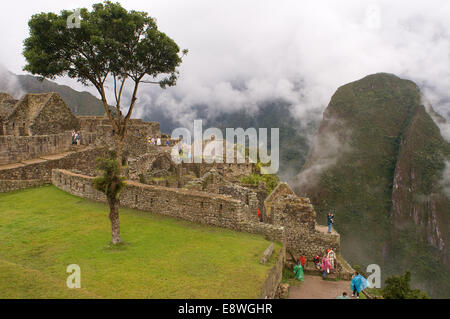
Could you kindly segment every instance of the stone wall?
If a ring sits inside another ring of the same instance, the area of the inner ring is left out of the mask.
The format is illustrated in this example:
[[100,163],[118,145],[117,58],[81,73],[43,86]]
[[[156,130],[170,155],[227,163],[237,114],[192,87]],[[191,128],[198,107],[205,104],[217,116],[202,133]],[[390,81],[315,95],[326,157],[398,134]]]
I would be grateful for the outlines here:
[[0,165],[19,162],[40,157],[46,155],[61,153],[70,150],[72,142],[71,132],[66,132],[61,134],[34,136],[0,136]]
[[212,169],[214,169],[221,175],[225,176],[229,179],[237,180],[241,177],[249,175],[254,171],[254,164],[243,164],[233,163],[229,164],[225,163],[182,163],[183,168],[185,169],[187,173],[191,173],[199,178],[201,177]]
[[166,147],[158,146],[149,146],[150,152],[130,159],[128,161],[128,169],[127,167],[128,178],[132,180],[139,181],[139,175],[147,175],[148,170],[159,168],[163,169],[172,170],[175,174],[175,165],[172,161],[170,155],[170,148]]
[[220,185],[218,190],[219,194],[227,195],[235,199],[239,200],[249,206],[248,214],[247,219],[255,222],[259,222],[257,211],[260,207],[260,203],[258,200],[258,194],[252,189],[241,186],[236,184],[230,183],[225,183],[227,184]]
[[340,237],[338,233],[329,234],[319,230],[316,224],[316,213],[308,198],[301,198],[294,195],[286,195],[271,203],[270,208],[274,225],[283,226],[286,246],[287,251],[295,257],[302,255],[311,260],[317,255],[322,256],[326,253],[328,249],[333,248],[337,254],[340,250]]
[[79,130],[80,126],[79,121],[59,95],[55,93],[50,98],[44,106],[32,120],[33,121],[29,128],[32,135],[41,135],[62,133],[66,131]]
[[0,180],[0,193],[5,193],[14,191],[19,190],[36,187],[41,186],[47,184],[47,183],[41,180]]
[[20,101],[15,105],[14,110],[9,117],[5,126],[5,135],[25,136],[38,135],[46,135],[57,134],[74,129],[79,129],[79,123],[77,119],[61,98],[57,93],[46,93],[44,94],[27,94],[22,97]]
[[262,288],[260,298],[263,299],[273,299],[277,296],[277,291],[282,279],[282,275],[285,262],[286,250],[284,246],[283,247],[279,255],[278,255],[276,263],[268,273],[267,278]]
[[[130,156],[139,156],[150,152],[151,146],[148,142],[148,137],[156,138],[161,137],[160,127],[160,123],[156,122],[144,122],[138,119],[132,119],[129,123],[124,143],[124,151]],[[87,116],[80,116],[78,119],[80,123],[80,128],[82,135],[93,134],[96,136],[94,140],[95,145],[113,147],[117,141],[114,140],[113,129],[108,118],[103,117]]]
[[[121,206],[150,212],[203,224],[221,227],[229,229],[263,235],[269,240],[282,242],[283,238],[283,227],[268,224],[252,222],[246,219],[248,207],[241,202],[226,196],[183,189],[176,189],[150,185],[146,185],[131,181],[127,181],[127,185],[120,196]],[[56,169],[52,173],[52,183],[59,188],[74,195],[96,201],[106,202],[105,195],[94,189],[92,185],[92,177],[64,170]]]
[[89,148],[85,150],[77,152],[71,152],[61,158],[50,160],[37,160],[29,164],[15,164],[10,167],[7,166],[0,169],[0,180],[40,180],[44,182],[51,182],[51,171],[56,168],[67,169],[76,169],[86,174],[90,175],[96,170],[96,159],[99,157],[104,156],[105,152],[105,148]]

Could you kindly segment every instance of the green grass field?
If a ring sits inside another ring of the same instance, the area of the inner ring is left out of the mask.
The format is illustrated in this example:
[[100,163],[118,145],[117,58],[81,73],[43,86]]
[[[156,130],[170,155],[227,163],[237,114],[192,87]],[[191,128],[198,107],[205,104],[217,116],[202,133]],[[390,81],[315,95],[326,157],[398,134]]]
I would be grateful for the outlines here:
[[[273,265],[282,246],[276,244],[276,253],[267,265],[259,264],[260,257],[270,243],[260,236],[218,228],[199,225],[153,214],[129,209],[121,209],[121,223],[122,237],[127,244],[116,248],[109,246],[110,230],[107,205],[94,203],[65,193],[52,186],[48,186],[0,195],[0,298],[215,298],[258,298],[268,271]],[[81,289],[69,289],[66,285],[68,274],[66,269],[71,263],[81,266]]]

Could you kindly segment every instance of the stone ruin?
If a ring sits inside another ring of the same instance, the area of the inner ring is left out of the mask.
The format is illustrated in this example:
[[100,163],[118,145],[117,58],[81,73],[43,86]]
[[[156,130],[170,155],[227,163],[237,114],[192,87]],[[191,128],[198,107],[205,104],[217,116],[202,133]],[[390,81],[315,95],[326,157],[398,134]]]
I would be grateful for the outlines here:
[[[328,234],[316,225],[316,213],[308,198],[297,197],[287,183],[281,183],[269,195],[265,184],[247,185],[240,182],[241,178],[255,172],[255,165],[251,163],[238,164],[212,163],[186,163],[176,164],[171,157],[172,147],[166,146],[166,140],[171,146],[179,142],[161,134],[159,123],[133,119],[130,123],[126,140],[127,165],[125,171],[128,180],[126,188],[121,196],[121,205],[201,223],[264,235],[270,240],[283,242],[288,258],[298,258],[301,254],[311,261],[315,255],[323,256],[327,249],[332,248],[339,252],[340,238],[338,233]],[[108,148],[114,144],[112,137],[112,127],[106,117],[75,116],[57,93],[39,94],[27,94],[17,101],[7,94],[0,93],[0,192],[8,191],[52,183],[56,186],[72,194],[93,200],[104,201],[104,195],[93,189],[91,180],[96,174],[96,158],[105,155]],[[81,133],[82,141],[81,146],[72,146],[71,131],[76,128]],[[148,137],[162,138],[162,146],[150,145]],[[259,208],[262,218],[256,216]]]

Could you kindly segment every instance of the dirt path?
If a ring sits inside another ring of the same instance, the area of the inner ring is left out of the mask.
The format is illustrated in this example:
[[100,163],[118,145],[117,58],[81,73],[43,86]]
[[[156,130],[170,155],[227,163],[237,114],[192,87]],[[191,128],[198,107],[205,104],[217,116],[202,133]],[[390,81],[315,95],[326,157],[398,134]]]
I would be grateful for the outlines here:
[[291,286],[289,292],[289,299],[334,299],[345,291],[346,291],[349,296],[351,296],[350,285],[350,281],[331,281],[323,280],[322,277],[318,276],[305,275],[305,281],[299,286]]

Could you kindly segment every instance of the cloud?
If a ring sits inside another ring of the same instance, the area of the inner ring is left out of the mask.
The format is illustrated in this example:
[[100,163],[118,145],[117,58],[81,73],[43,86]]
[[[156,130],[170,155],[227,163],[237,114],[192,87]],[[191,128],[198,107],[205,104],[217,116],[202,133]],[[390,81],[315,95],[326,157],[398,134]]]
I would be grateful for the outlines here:
[[[122,4],[129,9],[145,10],[157,19],[159,27],[179,44],[181,48],[189,48],[190,54],[185,58],[181,70],[181,77],[176,87],[162,90],[158,87],[145,86],[141,89],[135,115],[141,117],[156,109],[162,109],[179,123],[186,125],[196,118],[206,118],[244,108],[255,111],[262,100],[283,98],[292,104],[292,115],[299,119],[320,119],[320,115],[339,86],[376,72],[389,72],[414,81],[420,85],[436,110],[448,119],[450,76],[450,18],[450,2],[443,0],[422,2],[378,0],[367,3],[355,0],[339,1],[303,1],[287,0],[282,2],[258,0],[239,1],[175,0],[157,0],[150,2],[121,0]],[[25,61],[21,58],[22,42],[28,33],[26,23],[32,13],[43,11],[56,11],[89,5],[98,1],[84,1],[71,6],[57,1],[46,0],[30,6],[27,0],[7,3],[0,15],[0,24],[6,43],[0,56],[3,63],[12,67],[13,72],[19,73]],[[64,84],[79,85],[66,79],[60,79]],[[203,106],[202,112],[198,112],[198,105]]]
[[[197,117],[206,117],[243,108],[254,110],[262,100],[282,98],[292,103],[292,114],[300,119],[311,116],[318,120],[316,109],[323,111],[335,91],[339,86],[377,72],[389,72],[412,80],[425,87],[425,91],[436,110],[448,118],[448,104],[441,103],[443,98],[447,97],[450,84],[450,60],[447,55],[450,50],[449,21],[450,5],[443,1],[419,4],[402,1],[394,3],[387,1],[378,1],[368,4],[357,1],[334,2],[285,1],[281,4],[274,1],[247,1],[243,4],[235,1],[224,2],[213,6],[197,1],[184,4],[177,2],[181,12],[193,13],[180,16],[169,12],[173,26],[165,23],[160,27],[170,29],[169,35],[173,36],[182,46],[190,49],[190,55],[184,59],[178,86],[166,91],[150,88],[140,93],[144,102],[139,104],[140,114],[146,114],[144,107],[163,108],[181,122],[188,122]],[[207,105],[207,113],[195,114],[195,105]],[[193,8],[200,9],[197,14]]]
[[[296,177],[294,184],[298,194],[302,194],[310,188],[316,185],[319,181],[319,179],[323,172],[336,164],[341,157],[343,155],[352,151],[352,148],[348,142],[352,133],[350,129],[344,129],[344,123],[332,118],[328,118],[326,122],[322,122],[322,131],[320,135],[317,135],[313,144],[313,148],[302,171]],[[335,132],[340,132],[339,135]]]
[[25,93],[23,89],[15,76],[7,70],[4,66],[0,64],[0,92],[4,92],[9,94],[16,99],[20,99]]
[[441,182],[441,184],[444,190],[444,192],[450,199],[450,161],[446,161],[445,166],[445,168],[443,172],[443,176]]

